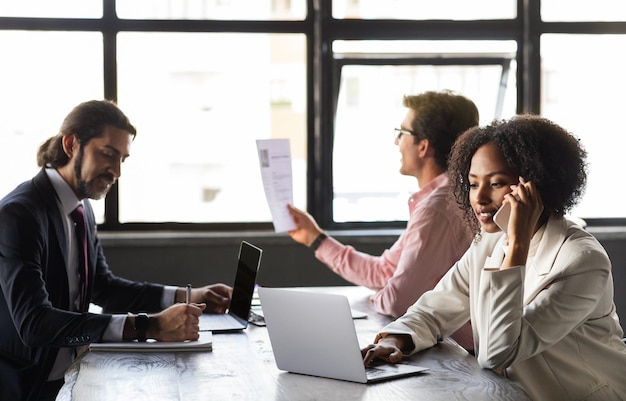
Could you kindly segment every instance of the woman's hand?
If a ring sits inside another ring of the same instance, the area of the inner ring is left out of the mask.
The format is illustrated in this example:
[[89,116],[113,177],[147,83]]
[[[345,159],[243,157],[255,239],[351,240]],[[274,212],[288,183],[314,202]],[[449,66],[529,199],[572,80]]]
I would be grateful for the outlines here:
[[543,222],[540,221],[544,209],[541,197],[533,181],[526,181],[520,176],[520,183],[511,187],[513,191],[505,196],[505,202],[511,203],[511,214],[509,220],[509,225],[507,231],[507,237],[509,250],[502,265],[503,269],[525,264],[527,258],[531,240],[533,235],[537,232]]
[[388,335],[375,344],[371,344],[362,349],[361,352],[365,366],[367,366],[376,358],[381,359],[387,362],[394,363],[400,362],[403,358],[403,354],[402,350],[407,342],[407,337],[409,342],[411,341],[409,336],[404,335]]

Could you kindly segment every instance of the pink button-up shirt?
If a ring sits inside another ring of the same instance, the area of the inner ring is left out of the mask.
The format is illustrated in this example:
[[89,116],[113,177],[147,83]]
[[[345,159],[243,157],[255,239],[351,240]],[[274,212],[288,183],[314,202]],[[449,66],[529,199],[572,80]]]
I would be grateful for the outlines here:
[[[394,244],[379,256],[373,256],[358,251],[351,246],[344,245],[331,237],[322,242],[314,255],[343,278],[355,284],[364,286],[376,291],[373,300],[375,309],[380,313],[397,317],[403,315],[410,306],[425,292],[431,289],[455,262],[460,259],[471,243],[473,237],[448,199],[448,174],[442,174],[410,197],[408,201],[410,216],[406,229]],[[469,323],[452,336],[460,345],[467,349],[473,348],[471,327]]]

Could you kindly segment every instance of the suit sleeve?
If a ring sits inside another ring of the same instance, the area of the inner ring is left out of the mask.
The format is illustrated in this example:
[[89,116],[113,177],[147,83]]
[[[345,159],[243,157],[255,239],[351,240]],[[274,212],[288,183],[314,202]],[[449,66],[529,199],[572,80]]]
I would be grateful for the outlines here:
[[424,349],[431,347],[444,338],[449,336],[465,324],[470,318],[468,255],[472,248],[466,253],[444,276],[432,290],[426,292],[409,308],[405,314],[385,327],[376,337],[376,341],[390,334],[406,334],[410,336],[413,342],[413,347],[410,353],[415,353]]

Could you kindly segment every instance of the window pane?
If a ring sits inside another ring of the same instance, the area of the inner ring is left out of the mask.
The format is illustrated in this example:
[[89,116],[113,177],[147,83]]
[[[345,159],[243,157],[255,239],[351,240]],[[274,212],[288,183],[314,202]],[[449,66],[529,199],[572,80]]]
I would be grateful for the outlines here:
[[[4,62],[0,63],[0,107],[2,114],[0,121],[0,168],[3,172],[0,182],[0,199],[19,183],[30,178],[37,172],[36,155],[40,144],[57,133],[64,118],[75,105],[87,100],[103,98],[102,37],[100,33],[79,33],[0,31],[0,49]],[[103,202],[98,202],[96,211],[101,217],[103,213]]]
[[7,17],[26,17],[49,18],[102,18],[102,0],[56,0],[52,1],[48,0],[6,0],[0,2],[0,16]]
[[[497,117],[511,117],[515,112],[516,94],[515,63],[512,59],[508,76],[503,78],[503,66],[498,64],[486,65],[347,65],[342,69],[335,129],[335,137],[333,154],[334,222],[357,221],[383,221],[406,220],[408,216],[407,201],[409,194],[418,190],[416,178],[399,175],[400,157],[394,141],[394,128],[399,127],[407,111],[402,105],[402,97],[430,90],[450,89],[468,97],[475,102],[480,112],[481,124],[485,124]],[[514,55],[514,43],[493,43],[493,51],[513,48],[513,52],[500,54]],[[405,43],[402,48],[420,47],[424,51],[436,43]],[[474,53],[475,59],[488,59],[497,53]],[[379,46],[374,43],[367,46],[373,52],[380,51]],[[393,51],[398,43],[387,45],[387,51]],[[458,48],[467,50],[473,47],[466,43]],[[354,172],[358,165],[358,173]],[[454,53],[444,53],[450,56]]]
[[434,19],[457,20],[488,19],[516,19],[516,0],[480,0],[476,1],[458,0],[388,0],[384,1],[378,0],[333,0],[333,17],[339,19],[404,19],[425,20]]
[[596,0],[592,2],[585,0],[541,0],[541,14],[544,21],[626,21],[626,2],[623,0]]
[[306,0],[174,0],[152,0],[139,2],[135,0],[117,0],[116,6],[118,17],[128,19],[206,19],[229,20],[303,20],[306,16]]
[[626,147],[626,129],[623,124],[624,104],[626,60],[618,49],[626,49],[626,35],[543,35],[541,42],[542,70],[542,89],[541,106],[542,114],[577,135],[588,152],[589,172],[587,188],[582,201],[572,214],[584,218],[626,217],[623,200],[626,190],[616,180],[616,175],[626,170],[626,162],[623,154]]
[[256,139],[287,138],[291,140],[294,178],[294,202],[304,204],[306,189],[306,108],[305,35],[251,34],[178,34],[124,33],[118,37],[119,102],[137,128],[138,134],[120,180],[120,222],[254,222],[272,220],[263,190],[256,148]]

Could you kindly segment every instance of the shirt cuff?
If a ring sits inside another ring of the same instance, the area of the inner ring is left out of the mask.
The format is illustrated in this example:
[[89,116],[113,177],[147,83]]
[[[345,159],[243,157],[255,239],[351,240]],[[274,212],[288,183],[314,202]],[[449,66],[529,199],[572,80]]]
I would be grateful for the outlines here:
[[118,342],[123,340],[123,332],[125,321],[128,315],[112,315],[108,325],[103,335],[102,340],[104,342]]
[[[117,342],[123,340],[123,332],[124,326],[127,316],[126,314],[122,315],[112,315],[111,319],[103,335],[102,340],[104,342]],[[178,287],[172,286],[165,286],[163,292],[161,300],[161,305],[164,309],[174,304],[176,291]]]
[[161,300],[161,306],[163,309],[167,308],[175,303],[175,298],[176,290],[179,288],[175,286],[165,286],[163,292]]

